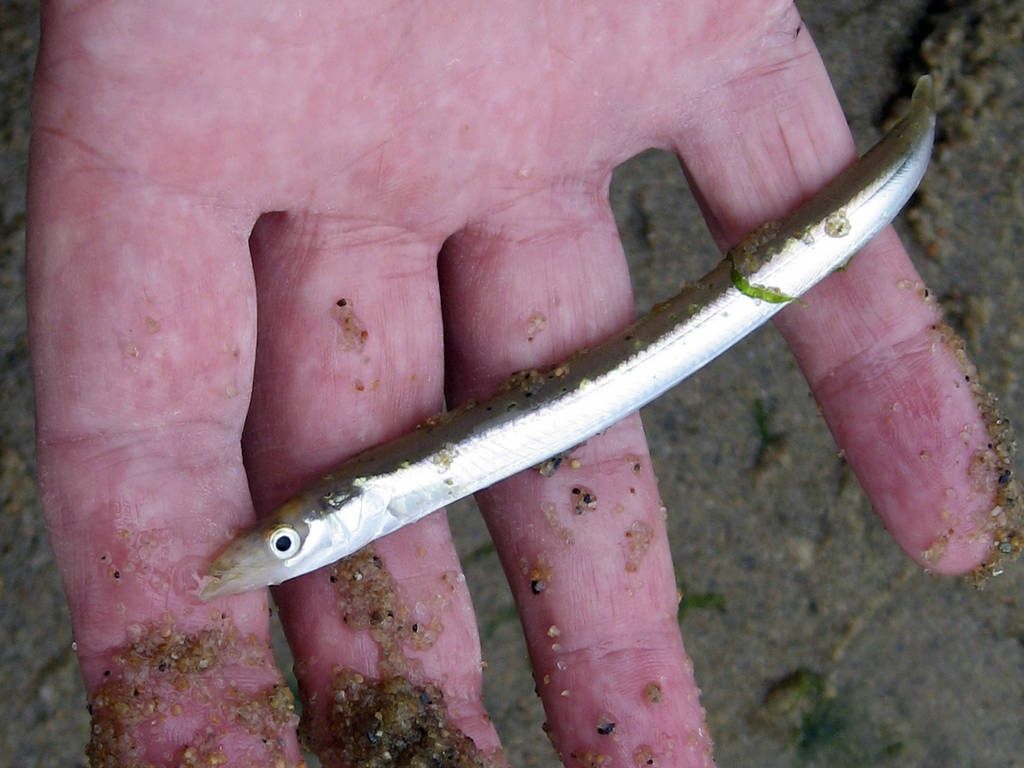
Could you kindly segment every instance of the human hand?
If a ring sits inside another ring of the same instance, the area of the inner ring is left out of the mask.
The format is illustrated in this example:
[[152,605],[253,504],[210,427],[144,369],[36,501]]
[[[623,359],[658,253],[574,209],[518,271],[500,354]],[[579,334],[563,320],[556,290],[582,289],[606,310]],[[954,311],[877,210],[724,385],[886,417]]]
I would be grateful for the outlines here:
[[[521,10],[403,5],[362,18],[333,5],[302,10],[174,8],[47,8],[34,114],[30,256],[33,348],[39,412],[39,467],[48,522],[71,602],[76,639],[96,724],[91,756],[254,765],[298,758],[286,702],[266,647],[266,594],[254,593],[202,606],[194,578],[231,533],[345,456],[404,432],[442,404],[486,394],[511,371],[551,363],[623,326],[631,313],[628,280],[605,192],[612,167],[647,145],[675,148],[688,168],[720,245],[791,208],[852,158],[852,144],[811,41],[788,3],[733,2],[730,8],[681,6],[673,20],[617,5],[537,19]],[[519,604],[553,738],[568,763],[646,761],[701,765],[711,750],[675,619],[676,591],[654,481],[635,416],[582,448],[572,477],[521,475],[483,494],[481,504]],[[780,321],[853,467],[901,546],[936,570],[972,568],[988,544],[975,519],[992,506],[966,470],[987,439],[984,424],[953,355],[933,342],[934,309],[897,286],[916,277],[890,232]],[[357,744],[380,751],[387,738],[327,725],[339,689],[364,694],[373,687],[335,669],[408,678],[416,688],[390,684],[390,701],[416,702],[428,681],[443,690],[452,723],[487,753],[499,744],[480,704],[480,661],[469,601],[441,513],[375,544],[376,557],[279,587],[277,596],[305,694],[311,738],[332,763]],[[622,508],[615,525],[573,519],[565,502],[575,484]],[[638,545],[622,548],[624,524]]]

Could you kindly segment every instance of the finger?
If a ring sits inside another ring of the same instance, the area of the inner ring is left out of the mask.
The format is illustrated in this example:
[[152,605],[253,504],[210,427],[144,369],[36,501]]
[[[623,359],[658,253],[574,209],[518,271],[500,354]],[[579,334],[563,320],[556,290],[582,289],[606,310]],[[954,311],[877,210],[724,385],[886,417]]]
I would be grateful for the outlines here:
[[[690,663],[683,649],[676,620],[677,593],[661,507],[639,419],[634,415],[581,447],[548,479],[534,470],[522,473],[477,495],[520,611],[538,690],[548,715],[550,738],[567,764],[641,764],[704,765],[711,754]],[[607,177],[542,187],[449,240],[441,264],[445,324],[447,393],[451,403],[487,395],[509,372],[552,364],[565,359],[572,350],[601,340],[630,321],[632,310],[628,274],[606,197]]]
[[[245,437],[245,455],[257,508],[265,512],[342,459],[412,429],[416,423],[440,410],[442,403],[442,334],[435,263],[443,235],[365,227],[341,217],[295,213],[263,217],[252,236],[260,311],[255,390]],[[367,737],[364,720],[380,707],[421,709],[420,695],[433,702],[419,724],[443,722],[458,750],[471,748],[462,739],[467,735],[483,753],[498,750],[498,740],[482,709],[480,652],[471,603],[442,511],[375,543],[369,550],[282,586],[275,591],[305,700],[303,729],[327,764],[351,764],[390,753],[397,760],[393,722],[376,737]],[[443,707],[433,689],[443,691]]]
[[28,276],[38,438],[37,459],[44,511],[71,608],[74,635],[94,720],[88,752],[94,764],[161,764],[193,760],[256,764],[299,760],[290,700],[268,648],[266,596],[255,593],[227,603],[203,606],[197,598],[197,575],[215,547],[252,516],[238,444],[250,385],[254,332],[254,294],[244,234],[248,227],[245,217],[105,168],[79,145],[47,130],[43,119],[33,140]]
[[[997,506],[999,466],[990,425],[979,409],[979,399],[969,382],[970,366],[940,324],[936,307],[893,232],[889,229],[866,247],[843,273],[834,275],[779,317],[778,326],[793,349],[839,445],[886,526],[911,557],[935,571],[960,572],[973,568],[991,551],[992,509]],[[852,160],[855,152],[843,116],[809,35],[803,33],[747,75],[705,93],[697,107],[706,118],[678,135],[677,149],[696,188],[715,238],[724,248],[758,224],[789,211]]]

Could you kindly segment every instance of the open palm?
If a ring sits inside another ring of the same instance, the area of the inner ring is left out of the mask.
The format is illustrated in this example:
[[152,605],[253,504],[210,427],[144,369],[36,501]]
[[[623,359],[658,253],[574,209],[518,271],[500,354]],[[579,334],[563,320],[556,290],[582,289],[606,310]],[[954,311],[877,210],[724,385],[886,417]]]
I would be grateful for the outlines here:
[[[233,533],[341,459],[403,432],[447,403],[487,395],[511,371],[550,364],[622,327],[632,317],[629,281],[606,194],[612,167],[650,145],[678,152],[720,245],[792,207],[852,159],[852,142],[813,44],[790,2],[516,3],[205,2],[46,4],[33,116],[29,285],[42,493],[53,544],[62,569],[94,720],[93,765],[291,765],[300,760],[292,715],[267,645],[267,595],[262,590],[202,605],[197,598],[197,574]],[[675,617],[677,595],[658,497],[639,421],[633,416],[581,449],[572,475],[525,473],[487,491],[479,499],[519,607],[553,741],[568,765],[710,764],[710,743]],[[279,587],[275,596],[297,663],[309,742],[328,764],[472,765],[476,759],[501,760],[498,739],[481,706],[479,649],[470,601],[442,512],[376,543],[372,553]],[[889,231],[780,321],[838,439],[887,525],[910,555],[940,571],[967,570],[983,558],[989,539],[975,535],[991,491],[967,472],[988,437],[954,356],[933,338],[934,308],[902,287],[919,279]],[[417,748],[443,761],[417,763],[386,715],[400,709],[416,720]],[[573,487],[600,498],[602,517],[572,515]]]

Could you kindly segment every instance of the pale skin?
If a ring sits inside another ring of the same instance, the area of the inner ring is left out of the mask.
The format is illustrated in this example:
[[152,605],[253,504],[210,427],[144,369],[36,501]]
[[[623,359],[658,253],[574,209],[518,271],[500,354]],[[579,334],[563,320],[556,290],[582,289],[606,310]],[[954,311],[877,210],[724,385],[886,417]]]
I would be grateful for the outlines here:
[[[170,619],[184,633],[199,633],[212,619],[197,597],[195,576],[233,533],[342,459],[412,428],[442,405],[487,395],[511,371],[548,365],[624,326],[633,313],[628,277],[606,194],[612,168],[647,146],[677,151],[698,195],[714,238],[723,249],[761,222],[787,212],[854,158],[852,140],[818,54],[790,2],[672,2],[658,11],[619,2],[486,4],[450,0],[369,10],[367,3],[47,3],[34,102],[30,193],[29,296],[39,435],[38,462],[44,508],[66,588],[86,687],[94,695],[134,629]],[[665,765],[709,765],[711,745],[676,620],[675,578],[639,418],[633,417],[586,445],[573,476],[526,473],[488,490],[479,500],[517,600],[553,739],[568,766],[600,752],[614,765],[633,765],[644,745]],[[934,308],[898,286],[920,280],[891,229],[779,320],[830,426],[887,527],[911,557],[942,573],[970,570],[989,544],[976,531],[990,501],[972,485],[965,467],[986,438],[984,425],[954,357],[933,339]],[[443,512],[376,543],[406,602],[434,605],[443,630],[432,648],[411,652],[419,679],[443,688],[455,723],[487,753],[500,745],[482,707],[480,656],[471,606]],[[314,718],[322,718],[336,665],[375,677],[378,650],[366,633],[346,627],[322,572],[288,583],[275,593]],[[622,499],[624,517],[652,535],[642,558],[629,568],[621,526],[551,522],[544,509],[566,509],[571,486],[583,484],[601,499]],[[267,594],[259,591],[214,601],[244,636],[267,637]],[[137,736],[152,759],[192,743],[202,714],[182,727],[168,721]],[[256,673],[227,669],[243,689],[271,685],[278,675],[269,665]],[[224,722],[218,735],[225,755],[248,736]],[[535,595],[530,578],[538,561],[548,569],[549,588]],[[298,759],[296,735],[283,726],[277,734],[289,759]],[[176,700],[196,708],[198,677]],[[597,733],[604,716],[614,717],[615,733]],[[337,314],[343,297],[354,319]]]

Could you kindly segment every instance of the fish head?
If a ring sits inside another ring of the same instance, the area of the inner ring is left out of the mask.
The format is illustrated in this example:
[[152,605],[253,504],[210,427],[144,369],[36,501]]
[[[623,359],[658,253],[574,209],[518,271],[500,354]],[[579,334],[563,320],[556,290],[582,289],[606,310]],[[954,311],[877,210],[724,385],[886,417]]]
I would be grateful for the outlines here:
[[269,517],[234,539],[222,550],[208,567],[205,581],[200,590],[200,597],[205,601],[217,597],[239,593],[276,584],[314,570],[324,564],[316,559],[324,550],[325,537],[329,534],[328,527],[323,520],[309,515],[301,497],[297,496],[286,502]]

